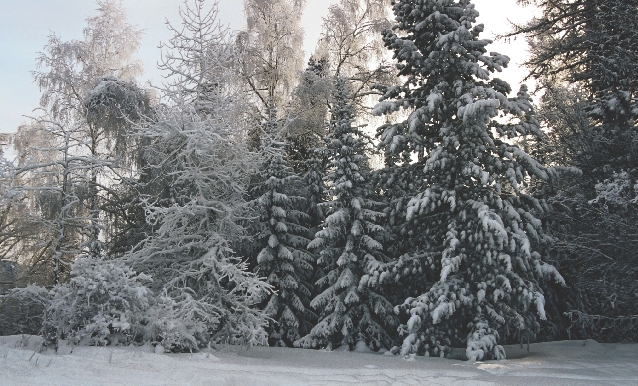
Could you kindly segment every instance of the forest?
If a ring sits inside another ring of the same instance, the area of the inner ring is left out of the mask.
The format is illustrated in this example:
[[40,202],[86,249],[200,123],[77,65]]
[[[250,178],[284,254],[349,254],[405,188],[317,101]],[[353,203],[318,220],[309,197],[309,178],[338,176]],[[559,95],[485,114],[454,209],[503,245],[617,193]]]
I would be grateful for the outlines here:
[[166,23],[173,37],[158,49],[158,65],[166,80],[160,87],[141,82],[142,64],[136,57],[143,33],[128,22],[123,5],[117,0],[96,0],[96,13],[86,19],[82,39],[65,41],[53,33],[35,59],[39,69],[31,75],[41,91],[40,106],[3,146],[0,166],[0,335],[41,334],[46,346],[56,348],[61,340],[82,346],[149,345],[170,352],[195,352],[220,345],[273,346],[331,350],[365,347],[398,355],[448,356],[453,348],[463,348],[469,360],[505,359],[503,345],[590,338],[600,342],[638,342],[638,7],[635,0],[517,0],[539,9],[538,15],[499,38],[527,40],[531,51],[523,66],[538,89],[532,94],[525,85],[511,85],[497,77],[511,62],[506,52],[491,52],[478,12],[471,0],[337,0],[323,20],[320,40],[307,63],[302,50],[304,0],[243,0],[247,29],[233,32],[220,18],[215,0],[185,0],[180,9],[181,24]]

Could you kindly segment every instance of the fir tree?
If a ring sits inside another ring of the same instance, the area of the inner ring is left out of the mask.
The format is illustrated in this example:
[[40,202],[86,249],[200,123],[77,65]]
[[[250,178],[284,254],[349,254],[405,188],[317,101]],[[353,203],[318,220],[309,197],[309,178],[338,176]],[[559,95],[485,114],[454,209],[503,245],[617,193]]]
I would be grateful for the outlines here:
[[635,0],[583,0],[579,1],[563,0],[531,0],[532,4],[538,6],[542,13],[525,25],[515,27],[510,36],[525,34],[530,44],[530,56],[524,64],[530,71],[530,76],[540,80],[546,88],[566,80],[586,90],[589,104],[588,113],[593,129],[586,148],[581,152],[577,166],[583,170],[583,179],[590,185],[583,188],[589,196],[595,194],[593,187],[597,182],[612,178],[614,173],[637,168],[635,122],[638,117],[638,105],[636,101],[636,77],[638,73],[638,32],[635,27],[638,17]]
[[587,86],[593,96],[588,113],[597,134],[594,159],[600,159],[602,164],[592,170],[592,174],[601,181],[614,178],[616,174],[628,171],[634,182],[638,181],[638,139],[636,123],[638,119],[638,91],[635,84],[638,73],[638,32],[635,27],[638,21],[637,4],[632,0],[607,0],[595,2],[595,16],[585,36],[594,42],[592,49],[586,54],[588,65],[579,76],[589,77]]
[[[407,77],[403,85],[388,89],[375,111],[378,115],[406,108],[412,111],[406,121],[385,127],[381,137],[383,146],[389,154],[414,156],[416,166],[409,177],[418,191],[403,210],[409,223],[408,232],[422,251],[413,255],[430,273],[424,273],[424,280],[436,275],[436,280],[426,292],[408,299],[398,309],[410,319],[399,329],[405,336],[401,350],[404,355],[412,352],[443,356],[451,342],[459,343],[467,336],[467,354],[469,359],[502,358],[505,352],[497,344],[499,332],[532,333],[538,326],[537,319],[545,319],[544,299],[538,283],[548,275],[562,281],[554,267],[544,263],[534,246],[547,240],[534,213],[542,210],[542,203],[524,193],[525,180],[531,175],[547,181],[553,174],[512,143],[522,136],[541,135],[525,86],[512,100],[505,96],[511,89],[503,80],[491,79],[490,74],[506,66],[510,59],[497,53],[485,54],[489,41],[477,39],[484,26],[474,24],[478,14],[470,0],[399,0],[393,6],[397,24],[393,31],[384,32],[384,42],[398,60],[399,75]],[[403,272],[390,266],[386,271],[399,280]],[[425,232],[421,232],[418,224],[426,224]]]
[[[307,171],[302,180],[303,185],[303,194],[307,203],[305,213],[307,214],[305,224],[308,230],[309,239],[313,239],[315,234],[321,230],[326,217],[326,208],[321,204],[328,201],[327,189],[325,185],[325,176],[327,165],[327,152],[325,148],[314,148],[310,154],[310,156],[306,161],[306,167]],[[325,276],[325,272],[317,262],[319,255],[316,251],[307,250],[313,255],[313,267],[311,283],[316,283],[321,277]],[[321,288],[313,285],[312,299],[321,292]]]
[[330,170],[327,176],[328,194],[332,199],[324,204],[328,212],[322,227],[308,247],[320,251],[319,265],[328,273],[316,283],[324,290],[310,303],[320,314],[319,322],[308,335],[296,342],[295,346],[335,348],[347,344],[351,350],[360,341],[375,349],[390,345],[391,338],[386,329],[395,326],[391,305],[380,292],[367,285],[369,281],[376,280],[365,274],[369,268],[385,262],[379,235],[384,229],[377,224],[383,214],[374,210],[374,203],[366,197],[366,177],[361,170],[366,167],[364,135],[359,128],[353,125],[354,110],[349,98],[348,85],[345,79],[337,79],[331,111],[332,116],[327,141],[327,151],[330,162]]

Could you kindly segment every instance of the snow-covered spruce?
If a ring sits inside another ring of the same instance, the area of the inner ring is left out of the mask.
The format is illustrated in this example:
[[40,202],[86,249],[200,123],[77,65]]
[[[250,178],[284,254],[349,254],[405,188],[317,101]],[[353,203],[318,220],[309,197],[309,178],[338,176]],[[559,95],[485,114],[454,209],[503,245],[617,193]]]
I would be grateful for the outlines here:
[[[268,293],[270,286],[248,271],[245,264],[229,247],[241,237],[243,230],[239,223],[245,209],[244,196],[250,175],[255,173],[258,166],[257,158],[246,149],[243,137],[250,127],[244,104],[247,96],[243,91],[234,64],[236,60],[232,35],[217,23],[217,6],[205,10],[204,1],[186,2],[186,8],[181,11],[183,28],[173,28],[174,36],[170,41],[162,68],[168,71],[170,84],[163,90],[167,103],[156,110],[155,119],[139,129],[139,134],[150,144],[144,151],[149,167],[145,170],[156,189],[156,194],[144,198],[146,217],[153,231],[143,243],[123,258],[136,270],[154,277],[153,289],[161,296],[158,313],[159,342],[168,350],[197,349],[215,342],[265,343],[267,319],[256,307]],[[175,329],[176,323],[182,327]]]
[[[325,182],[325,176],[327,164],[327,153],[325,148],[317,148],[312,149],[310,157],[306,161],[306,167],[307,171],[303,177],[302,182],[304,186],[303,191],[303,195],[307,203],[306,208],[304,211],[307,215],[305,225],[309,231],[309,237],[313,237],[317,232],[321,230],[326,217],[326,208],[321,204],[328,201],[328,194]],[[316,262],[319,260],[319,251],[307,249],[313,256],[313,269],[312,276],[309,280],[310,283],[316,283],[321,277],[325,276],[325,272],[321,266]],[[312,299],[323,290],[319,287],[313,284],[311,298]]]
[[530,54],[525,64],[532,76],[551,88],[554,78],[562,79],[560,83],[567,82],[586,90],[587,108],[591,128],[581,134],[588,134],[587,143],[575,155],[576,166],[582,169],[584,178],[591,181],[585,192],[590,199],[593,185],[625,170],[635,179],[634,171],[637,167],[636,122],[638,115],[638,102],[635,91],[635,80],[638,75],[638,33],[635,26],[638,21],[635,0],[542,0],[535,2],[541,13],[526,24],[515,27],[511,35],[524,35],[529,38]]
[[550,276],[562,283],[562,278],[553,266],[547,265],[533,247],[547,240],[533,211],[543,211],[542,203],[524,193],[525,181],[531,176],[546,180],[553,176],[553,171],[542,166],[513,143],[517,138],[529,135],[541,135],[525,85],[515,98],[508,99],[509,85],[500,79],[491,79],[490,74],[506,66],[510,59],[497,53],[486,54],[487,40],[477,39],[484,26],[474,24],[478,14],[470,0],[397,0],[393,5],[397,26],[384,34],[385,45],[394,52],[400,75],[407,77],[404,84],[387,90],[374,112],[380,115],[404,108],[412,111],[405,122],[387,126],[381,136],[382,146],[390,153],[402,151],[413,152],[422,172],[411,177],[424,189],[410,199],[405,215],[411,223],[426,222],[428,230],[423,234],[411,233],[426,249],[423,264],[440,275],[429,291],[408,299],[396,310],[410,317],[400,330],[405,336],[400,352],[405,355],[411,352],[442,356],[451,341],[460,342],[467,335],[467,356],[472,360],[503,357],[503,351],[497,343],[497,330],[512,333],[534,333],[539,319],[545,319],[543,295],[537,283]]
[[589,158],[597,161],[592,165],[583,165],[583,168],[592,169],[594,176],[601,180],[614,178],[616,174],[628,171],[634,181],[638,180],[638,151],[636,145],[638,124],[638,101],[635,90],[634,80],[638,74],[638,34],[634,26],[638,19],[635,2],[629,0],[601,2],[597,11],[595,27],[590,27],[594,31],[588,31],[587,36],[596,36],[591,51],[586,54],[589,62],[589,70],[579,76],[588,78],[586,87],[591,91],[593,97],[588,108],[588,113],[595,135],[593,143],[588,144],[593,151]]
[[305,161],[307,171],[303,177],[304,191],[305,197],[307,201],[307,208],[306,212],[308,216],[307,220],[307,224],[313,235],[318,231],[325,220],[325,208],[320,204],[327,201],[327,191],[324,179],[326,170],[327,156],[325,148],[313,148],[310,153],[310,157]]
[[392,342],[388,331],[396,326],[396,318],[392,311],[392,306],[381,293],[368,284],[370,277],[365,274],[370,267],[387,262],[381,251],[382,246],[377,237],[384,229],[377,224],[383,214],[373,210],[373,203],[366,196],[366,181],[362,171],[366,160],[364,154],[365,145],[364,136],[359,127],[353,126],[354,110],[350,101],[347,81],[340,78],[336,82],[331,111],[332,117],[327,140],[327,150],[329,162],[329,171],[327,175],[328,195],[334,199],[324,204],[328,214],[321,229],[308,247],[320,253],[319,263],[327,274],[316,282],[323,290],[310,304],[320,313],[319,321],[309,334],[294,343],[300,347],[322,347],[335,348],[347,344],[351,350],[361,341],[375,349],[389,346]]
[[306,220],[307,215],[298,209],[307,202],[301,197],[293,194],[295,189],[299,191],[301,179],[287,166],[283,156],[283,149],[279,146],[273,146],[265,161],[261,174],[267,178],[260,187],[261,195],[252,203],[259,208],[260,219],[258,223],[259,233],[255,239],[261,248],[256,258],[256,275],[266,278],[267,283],[271,284],[276,291],[265,300],[264,312],[273,319],[268,330],[270,344],[292,346],[293,342],[309,332],[316,319],[315,314],[309,308],[311,293],[311,286],[308,281],[313,271],[314,257],[305,249],[309,242],[307,228],[302,225]]

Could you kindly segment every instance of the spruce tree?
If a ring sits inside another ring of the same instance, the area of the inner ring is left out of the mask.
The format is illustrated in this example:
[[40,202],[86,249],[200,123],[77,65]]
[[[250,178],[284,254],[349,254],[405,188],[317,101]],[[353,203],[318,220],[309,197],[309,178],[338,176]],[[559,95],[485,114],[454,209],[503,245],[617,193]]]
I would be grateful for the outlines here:
[[[467,339],[467,356],[471,359],[503,358],[505,351],[498,345],[499,333],[532,334],[538,327],[537,319],[545,319],[543,295],[538,283],[548,275],[562,281],[554,267],[545,263],[535,248],[547,239],[534,212],[543,210],[542,203],[525,193],[525,183],[531,175],[546,181],[554,172],[545,168],[515,145],[514,140],[528,135],[541,136],[529,97],[523,85],[516,98],[506,98],[511,87],[505,82],[490,75],[506,66],[510,59],[497,53],[486,54],[489,41],[478,39],[484,26],[474,25],[478,14],[470,0],[398,0],[393,6],[397,24],[393,30],[384,32],[384,42],[398,61],[399,75],[406,78],[402,85],[388,89],[374,112],[382,114],[405,109],[411,112],[406,121],[385,127],[381,136],[383,146],[388,154],[408,154],[415,159],[403,164],[415,164],[408,178],[419,192],[411,197],[404,211],[408,224],[405,229],[417,247],[412,256],[425,271],[422,280],[436,280],[427,291],[409,298],[398,309],[408,320],[399,330],[405,335],[400,353],[444,355],[450,345]],[[386,267],[384,278],[398,280],[411,270],[395,269],[399,261]]]
[[306,220],[307,215],[298,209],[306,202],[304,198],[290,193],[300,186],[300,179],[287,165],[282,155],[283,149],[279,146],[273,146],[272,153],[267,156],[262,173],[268,179],[260,186],[261,194],[254,202],[258,207],[260,212],[259,231],[256,241],[261,248],[256,258],[256,273],[264,278],[276,291],[267,298],[264,310],[273,320],[269,328],[269,339],[272,344],[291,346],[294,341],[309,332],[316,317],[309,307],[312,288],[308,281],[313,271],[314,256],[305,249],[309,242],[307,229],[303,224]]
[[632,0],[607,0],[596,2],[595,16],[585,37],[594,41],[594,45],[586,56],[589,63],[582,76],[589,77],[587,87],[592,93],[592,100],[588,113],[597,134],[594,159],[600,159],[602,164],[590,172],[600,180],[612,179],[624,171],[630,174],[634,184],[638,181],[638,139],[636,123],[638,119],[638,91],[635,84],[638,73],[638,32],[635,27],[638,20],[638,4]]
[[[548,304],[561,319],[565,327],[580,325],[569,329],[571,337],[616,341],[627,339],[626,329],[610,326],[630,317],[638,305],[636,296],[638,264],[635,258],[637,238],[629,236],[637,233],[637,207],[632,199],[638,194],[638,132],[636,124],[638,117],[638,102],[636,84],[638,73],[638,32],[635,27],[638,20],[636,0],[532,0],[542,13],[524,25],[516,26],[510,36],[523,33],[530,43],[530,55],[524,64],[545,90],[539,113],[539,119],[548,130],[550,140],[539,143],[535,150],[550,163],[579,168],[582,173],[571,176],[537,192],[547,198],[553,210],[548,217],[548,230],[557,240],[550,249],[571,289],[566,293],[556,292],[555,301]],[[566,328],[556,328],[563,331],[563,339],[568,338]]]
[[314,298],[310,305],[320,313],[319,321],[309,334],[296,342],[295,346],[335,348],[346,344],[352,350],[360,341],[375,349],[391,345],[391,338],[387,331],[396,325],[391,305],[380,292],[367,285],[372,278],[365,274],[372,267],[386,262],[378,236],[384,230],[378,223],[383,214],[374,210],[374,203],[366,197],[365,156],[365,137],[360,128],[354,125],[354,109],[350,99],[347,81],[339,78],[335,86],[331,111],[332,117],[327,138],[327,150],[330,167],[326,179],[328,190],[327,195],[333,199],[323,204],[328,213],[322,227],[308,247],[320,253],[319,264],[327,274],[319,279],[317,285],[324,290]]
[[326,209],[321,205],[328,200],[327,191],[324,179],[327,167],[327,153],[326,148],[314,148],[310,153],[310,157],[305,161],[307,171],[303,177],[304,191],[304,195],[307,201],[307,225],[309,230],[313,236],[319,231],[326,217],[325,213]]
[[613,177],[614,173],[636,169],[636,135],[635,124],[638,114],[635,79],[638,74],[638,33],[634,27],[638,21],[636,0],[583,0],[579,1],[563,0],[531,0],[532,4],[538,6],[542,13],[524,25],[516,26],[508,36],[525,35],[530,43],[530,56],[524,64],[530,71],[530,76],[539,80],[543,86],[550,88],[566,80],[585,90],[589,105],[587,109],[593,130],[586,147],[582,150],[576,166],[583,170],[583,180],[589,184],[584,187],[589,197],[595,194],[593,187],[596,183]]

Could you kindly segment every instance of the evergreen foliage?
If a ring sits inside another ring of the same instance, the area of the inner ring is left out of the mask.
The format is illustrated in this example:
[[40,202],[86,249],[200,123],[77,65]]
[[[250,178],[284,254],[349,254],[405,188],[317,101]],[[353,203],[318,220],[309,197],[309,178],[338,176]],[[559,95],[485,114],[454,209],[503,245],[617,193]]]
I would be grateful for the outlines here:
[[608,341],[615,340],[621,335],[616,328],[597,329],[583,326],[593,320],[606,321],[590,325],[616,325],[607,321],[630,317],[638,304],[632,294],[636,288],[635,276],[638,268],[635,257],[636,233],[636,207],[631,202],[638,176],[636,122],[638,115],[635,80],[638,73],[638,33],[635,27],[638,17],[636,2],[632,0],[574,1],[552,1],[538,0],[529,2],[540,7],[542,13],[525,25],[516,26],[510,36],[524,34],[530,43],[530,56],[525,65],[546,90],[540,109],[541,122],[549,128],[549,141],[538,143],[537,153],[549,163],[579,168],[582,173],[563,179],[557,184],[539,189],[538,194],[543,194],[552,205],[553,211],[548,217],[548,230],[557,239],[550,250],[566,279],[571,290],[567,293],[557,290],[552,307],[559,316],[567,311],[569,315],[585,315],[574,320],[563,316],[557,328],[559,338],[574,336]]
[[391,304],[377,288],[369,285],[377,279],[366,274],[370,268],[386,262],[378,235],[384,231],[378,223],[384,214],[374,210],[374,203],[369,199],[365,188],[367,175],[363,172],[366,160],[364,135],[359,127],[354,126],[354,109],[351,101],[347,81],[341,78],[336,80],[331,111],[332,116],[327,140],[327,152],[330,165],[326,179],[330,200],[323,204],[327,209],[327,216],[320,230],[308,247],[319,251],[320,257],[318,262],[327,274],[316,282],[322,291],[310,303],[320,314],[318,323],[309,334],[296,342],[295,346],[335,348],[346,345],[352,350],[360,340],[374,349],[388,346],[393,342],[388,330],[396,325]]
[[[307,204],[305,209],[306,217],[305,227],[307,227],[309,238],[312,239],[317,232],[321,230],[326,217],[326,207],[322,204],[329,200],[328,191],[325,182],[325,176],[328,161],[326,148],[314,148],[306,162],[306,173],[302,179],[304,197]],[[325,272],[322,267],[316,262],[319,258],[319,254],[317,250],[313,251],[309,250],[307,251],[313,255],[312,267],[313,266],[310,283],[316,283],[321,277],[325,276]],[[312,299],[322,290],[319,286],[313,285]]]
[[307,171],[303,178],[303,184],[305,188],[305,192],[307,203],[307,221],[308,227],[313,235],[319,230],[325,219],[326,208],[320,205],[328,200],[327,188],[325,184],[325,175],[327,168],[327,149],[318,147],[313,149],[306,161],[306,167]]
[[[509,57],[491,51],[471,0],[335,0],[326,13],[315,52],[303,72],[303,0],[243,0],[247,30],[235,33],[218,22],[218,0],[184,0],[179,25],[167,23],[173,37],[161,45],[165,83],[154,94],[135,83],[143,68],[135,58],[143,33],[127,22],[124,6],[116,0],[97,0],[97,15],[87,19],[82,39],[65,41],[53,34],[38,57],[34,80],[41,90],[41,113],[14,133],[0,136],[0,334],[44,334],[45,344],[121,345],[148,344],[160,352],[192,352],[224,344],[256,344],[364,351],[391,348],[391,354],[446,356],[452,347],[464,347],[469,360],[504,359],[503,344],[575,338],[614,342],[638,340],[638,272],[638,99],[635,86],[638,73],[638,7],[635,0],[516,0],[521,5],[538,5],[540,12],[526,24],[516,26],[506,37],[525,35],[532,51],[524,64],[544,92],[536,109],[524,85],[514,94],[509,84],[493,76],[509,65]],[[365,132],[365,121],[378,127],[376,149]],[[386,164],[375,170],[380,150]],[[389,30],[391,8],[397,24]],[[382,97],[373,109],[370,101]]]
[[530,135],[541,136],[529,96],[524,85],[515,98],[506,98],[510,88],[503,80],[491,78],[491,74],[507,65],[509,58],[496,53],[486,54],[489,41],[477,38],[484,26],[474,25],[478,14],[470,0],[400,0],[393,4],[397,24],[393,30],[384,32],[384,41],[399,62],[399,75],[407,77],[403,85],[389,88],[375,111],[379,115],[408,108],[411,112],[406,121],[385,127],[380,137],[386,152],[398,156],[405,153],[415,154],[417,165],[411,179],[421,190],[411,198],[404,210],[408,221],[414,224],[425,223],[426,230],[422,233],[410,228],[424,252],[415,254],[425,268],[438,276],[429,290],[405,301],[397,310],[410,317],[401,330],[405,337],[400,352],[443,355],[451,344],[457,345],[467,338],[467,354],[470,359],[501,359],[505,353],[497,343],[500,334],[532,334],[538,330],[538,319],[545,319],[544,298],[538,282],[552,276],[559,281],[563,281],[554,267],[545,263],[536,249],[538,245],[548,241],[534,212],[543,212],[543,203],[525,193],[526,180],[531,176],[546,180],[552,177],[552,170],[545,168],[514,144],[513,140]]
[[539,79],[544,86],[553,87],[562,80],[571,81],[584,90],[588,105],[585,109],[590,120],[591,130],[588,147],[582,152],[589,155],[587,162],[568,166],[580,167],[587,184],[587,194],[591,196],[595,184],[625,170],[632,173],[635,168],[636,152],[635,123],[638,116],[635,79],[638,74],[638,33],[634,27],[638,19],[635,2],[631,0],[612,0],[552,1],[538,0],[531,2],[540,7],[542,14],[525,25],[517,26],[510,35],[525,34],[530,44],[530,57],[524,64],[530,69],[530,76]]
[[265,302],[264,312],[273,319],[269,331],[269,339],[272,344],[291,346],[293,342],[309,332],[316,317],[309,307],[312,286],[308,283],[313,271],[314,257],[305,249],[308,244],[308,230],[304,225],[307,215],[299,209],[306,203],[302,197],[294,195],[293,191],[300,187],[299,179],[286,164],[283,158],[281,147],[273,147],[274,152],[267,157],[262,173],[267,178],[260,189],[262,193],[254,202],[259,207],[260,219],[258,224],[260,231],[255,240],[262,247],[256,258],[256,274],[266,278],[266,282],[272,286],[276,292],[272,293]]
[[631,319],[638,304],[634,295],[638,290],[635,278],[638,272],[635,256],[638,241],[635,237],[637,223],[636,186],[630,173],[626,171],[614,173],[603,181],[594,179],[607,161],[596,150],[600,132],[587,116],[590,103],[582,87],[566,87],[555,85],[546,89],[539,111],[539,118],[543,125],[551,128],[543,141],[534,145],[534,151],[548,163],[577,167],[583,172],[563,176],[559,182],[550,185],[540,184],[535,185],[535,194],[545,196],[552,209],[543,220],[554,239],[549,252],[567,283],[569,289],[551,288],[548,300],[548,315],[552,315],[552,322],[545,333],[547,339],[590,338],[605,342],[635,340],[637,335],[625,333],[632,328],[616,328]]

